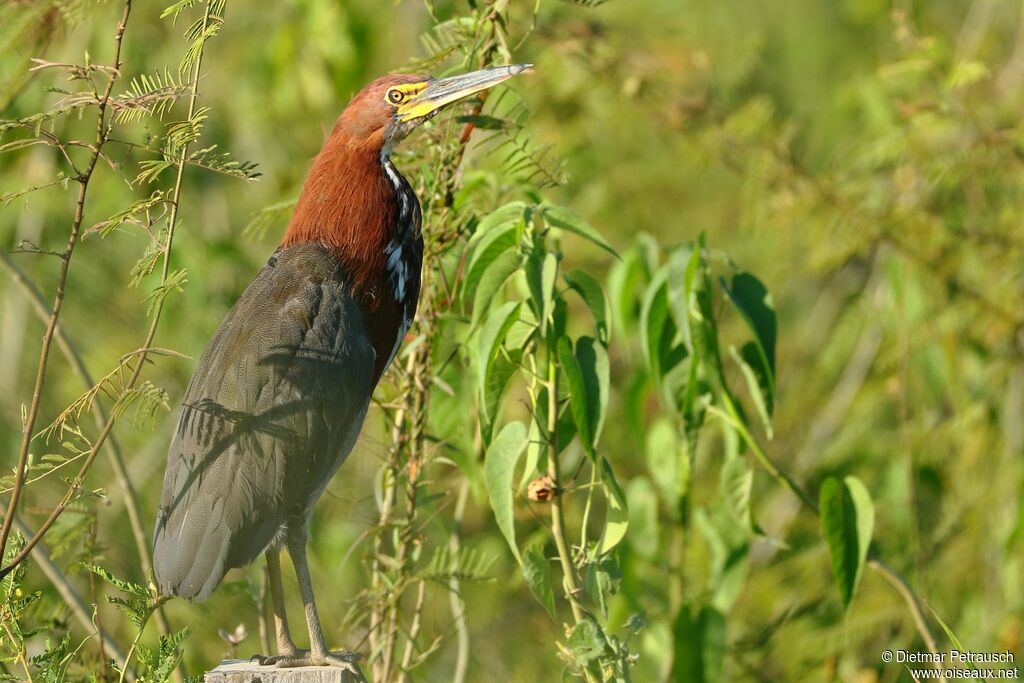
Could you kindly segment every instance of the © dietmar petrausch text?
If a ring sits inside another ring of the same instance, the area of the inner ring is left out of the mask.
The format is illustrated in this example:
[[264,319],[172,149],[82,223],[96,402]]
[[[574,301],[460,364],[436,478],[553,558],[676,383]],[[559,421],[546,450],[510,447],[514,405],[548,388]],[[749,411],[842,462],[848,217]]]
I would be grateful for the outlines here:
[[914,680],[967,680],[1020,680],[1022,670],[1017,666],[1014,653],[1007,651],[998,652],[966,651],[955,649],[937,652],[904,650],[884,650],[881,658],[884,663],[902,664],[909,670]]

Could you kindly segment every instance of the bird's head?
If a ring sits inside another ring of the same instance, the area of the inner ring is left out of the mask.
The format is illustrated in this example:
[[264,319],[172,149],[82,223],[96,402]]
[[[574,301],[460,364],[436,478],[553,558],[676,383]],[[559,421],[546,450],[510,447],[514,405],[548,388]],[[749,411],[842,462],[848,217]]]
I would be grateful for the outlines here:
[[407,74],[385,76],[370,83],[351,100],[339,119],[337,129],[352,139],[380,144],[383,149],[389,150],[420,124],[436,115],[445,107],[459,100],[492,87],[524,71],[532,66],[527,64],[499,66],[441,79]]

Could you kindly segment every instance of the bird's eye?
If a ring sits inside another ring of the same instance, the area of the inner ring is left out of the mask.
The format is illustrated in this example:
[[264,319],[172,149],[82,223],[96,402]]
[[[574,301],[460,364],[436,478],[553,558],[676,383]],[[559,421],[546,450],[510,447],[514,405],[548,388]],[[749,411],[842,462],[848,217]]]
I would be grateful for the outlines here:
[[388,91],[386,96],[389,101],[394,104],[398,104],[402,102],[405,96],[405,94],[400,90],[393,88]]

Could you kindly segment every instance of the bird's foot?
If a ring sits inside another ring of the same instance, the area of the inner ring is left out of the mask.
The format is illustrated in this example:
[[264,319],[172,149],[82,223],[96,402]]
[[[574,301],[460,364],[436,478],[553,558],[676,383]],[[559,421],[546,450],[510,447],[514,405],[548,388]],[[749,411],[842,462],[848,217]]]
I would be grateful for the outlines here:
[[277,655],[267,655],[255,654],[250,658],[249,662],[255,662],[262,666],[276,666],[278,661],[285,661],[295,659],[299,659],[310,656],[310,650],[294,648]]
[[362,654],[358,652],[341,651],[322,654],[313,653],[308,651],[298,651],[294,655],[282,656],[267,659],[273,659],[272,665],[282,668],[317,666],[325,666],[341,668],[351,672],[359,682],[366,680],[358,665],[358,661],[362,658]]

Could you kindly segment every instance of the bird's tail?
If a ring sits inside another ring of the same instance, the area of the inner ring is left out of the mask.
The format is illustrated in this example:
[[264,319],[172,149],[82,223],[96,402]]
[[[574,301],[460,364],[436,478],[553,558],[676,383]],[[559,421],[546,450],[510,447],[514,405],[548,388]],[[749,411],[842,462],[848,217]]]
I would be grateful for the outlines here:
[[207,520],[189,520],[187,510],[180,520],[176,514],[164,515],[162,510],[157,526],[153,551],[153,564],[158,586],[162,594],[203,601],[212,593],[230,567],[226,565],[231,538],[229,533],[212,526]]

